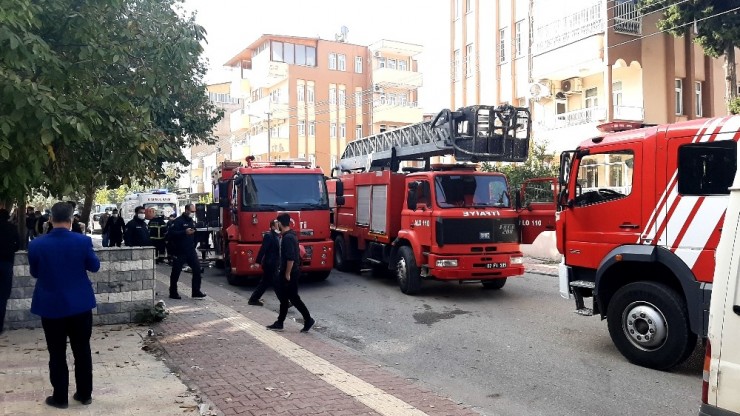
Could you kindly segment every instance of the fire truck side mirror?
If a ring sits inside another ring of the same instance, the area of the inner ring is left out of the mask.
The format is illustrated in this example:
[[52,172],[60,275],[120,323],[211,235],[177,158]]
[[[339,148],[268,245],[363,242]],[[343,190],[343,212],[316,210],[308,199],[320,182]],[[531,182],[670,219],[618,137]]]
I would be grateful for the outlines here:
[[341,206],[345,205],[346,201],[344,196],[336,196],[336,197],[335,201],[337,206]]
[[343,197],[344,195],[344,189],[342,180],[337,180],[335,186],[335,195],[338,197]]

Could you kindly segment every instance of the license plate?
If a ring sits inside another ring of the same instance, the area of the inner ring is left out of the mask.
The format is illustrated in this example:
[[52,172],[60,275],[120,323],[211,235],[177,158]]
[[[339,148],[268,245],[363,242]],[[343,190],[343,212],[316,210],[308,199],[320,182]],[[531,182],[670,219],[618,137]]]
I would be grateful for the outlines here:
[[506,268],[508,263],[502,262],[498,263],[488,263],[484,266],[488,269]]

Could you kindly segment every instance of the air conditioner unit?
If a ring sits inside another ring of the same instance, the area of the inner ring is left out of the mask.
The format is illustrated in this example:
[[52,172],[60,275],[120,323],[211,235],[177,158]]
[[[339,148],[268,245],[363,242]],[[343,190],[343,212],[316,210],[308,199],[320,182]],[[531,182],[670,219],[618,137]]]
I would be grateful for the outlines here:
[[379,51],[375,51],[374,54],[375,57],[381,57],[381,52]]
[[374,92],[382,93],[383,92],[383,88],[380,85],[376,84],[374,86]]
[[575,94],[582,93],[583,89],[582,82],[582,78],[573,78],[569,79],[561,81],[561,91],[567,94]]
[[299,159],[305,159],[305,154],[303,153],[299,153],[298,156]]
[[552,93],[551,88],[550,82],[546,80],[541,80],[541,81],[534,83],[529,84],[528,93],[527,97],[536,101],[541,99],[550,97]]

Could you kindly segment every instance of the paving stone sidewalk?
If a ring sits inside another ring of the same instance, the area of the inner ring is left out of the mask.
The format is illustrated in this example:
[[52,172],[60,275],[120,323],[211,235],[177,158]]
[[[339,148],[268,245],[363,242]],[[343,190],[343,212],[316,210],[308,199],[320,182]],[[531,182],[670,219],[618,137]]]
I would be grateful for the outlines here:
[[[357,352],[315,332],[299,333],[302,323],[296,312],[289,313],[285,331],[277,333],[265,330],[263,324],[273,322],[276,314],[267,308],[248,306],[245,298],[205,279],[202,287],[209,295],[205,300],[194,300],[186,296],[191,291],[182,281],[189,282],[189,274],[183,274],[180,290],[183,300],[166,300],[171,315],[156,327],[159,344],[166,352],[166,362],[211,405],[213,410],[226,415],[478,415],[474,410],[433,393],[419,383],[405,379],[391,369],[363,357]],[[158,272],[158,294],[166,294],[168,276]]]

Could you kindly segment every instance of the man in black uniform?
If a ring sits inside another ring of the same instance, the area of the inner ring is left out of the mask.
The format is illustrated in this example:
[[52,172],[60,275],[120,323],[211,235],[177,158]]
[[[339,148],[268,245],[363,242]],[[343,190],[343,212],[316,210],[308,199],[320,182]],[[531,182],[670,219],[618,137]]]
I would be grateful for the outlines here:
[[184,264],[187,263],[192,270],[192,298],[197,299],[205,298],[206,294],[200,291],[201,281],[201,268],[195,248],[194,237],[196,231],[195,227],[195,223],[192,217],[195,213],[196,209],[194,204],[187,204],[182,215],[176,219],[168,231],[168,238],[172,243],[176,251],[176,256],[171,272],[169,294],[170,298],[175,299],[182,299],[177,290],[177,284]]
[[134,218],[127,223],[124,236],[125,244],[128,247],[152,246],[147,225],[145,221],[145,209],[142,205],[135,208],[135,213]]
[[103,234],[108,234],[109,242],[109,247],[113,247],[115,246],[120,247],[123,240],[123,236],[125,225],[124,220],[119,216],[118,209],[113,209],[111,216],[106,223],[104,228],[102,229]]
[[282,235],[281,245],[280,260],[281,265],[276,284],[276,289],[280,302],[280,311],[276,322],[267,326],[267,329],[276,330],[281,330],[291,302],[301,314],[304,320],[304,325],[300,332],[308,332],[315,323],[308,310],[298,294],[298,281],[300,273],[300,265],[301,261],[300,250],[297,236],[290,226],[291,219],[289,214],[283,213],[277,217]]
[[263,306],[264,302],[260,299],[269,286],[274,285],[277,294],[276,280],[280,257],[280,242],[278,234],[278,223],[276,219],[270,222],[270,228],[268,232],[264,234],[262,244],[256,258],[257,263],[262,266],[263,274],[259,284],[250,297],[248,305]]

